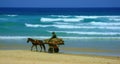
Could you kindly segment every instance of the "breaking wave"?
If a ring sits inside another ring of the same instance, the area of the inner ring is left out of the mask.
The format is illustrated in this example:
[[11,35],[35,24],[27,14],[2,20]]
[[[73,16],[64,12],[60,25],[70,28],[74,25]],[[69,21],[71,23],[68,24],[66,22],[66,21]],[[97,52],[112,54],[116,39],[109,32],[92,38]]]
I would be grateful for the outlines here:
[[[0,39],[16,39],[14,40],[18,39],[16,40],[21,39],[34,38],[35,39],[42,39],[51,38],[48,36],[0,36]],[[120,37],[76,37],[72,36],[74,37],[70,36],[69,37],[65,36],[59,36],[60,38],[67,39],[97,39],[95,38],[100,39],[120,39]]]
[[57,25],[47,25],[35,24],[31,24],[25,23],[25,26],[28,27],[35,27],[33,28],[38,27],[55,27],[65,29],[79,29],[77,28],[81,29],[79,28],[88,29],[120,29],[120,27],[118,26],[114,27],[116,26],[86,26],[74,25],[59,25],[61,24]]
[[[88,35],[120,35],[120,33],[118,32],[87,32],[75,31],[54,31],[56,32],[64,33],[73,34]],[[53,31],[49,31],[52,32],[53,32]]]
[[104,25],[111,26],[109,25],[113,26],[117,26],[120,25],[120,23],[116,22],[118,23],[113,22],[115,23],[111,22],[111,23],[99,22],[91,22],[92,25]]
[[59,21],[72,22],[78,22],[84,19],[78,18],[41,18],[40,21],[43,22],[50,22],[55,21]]
[[45,25],[35,24],[31,24],[25,23],[25,26],[28,27],[49,27],[51,25]]
[[4,16],[14,17],[19,15],[6,15]]
[[[46,22],[59,21],[72,22],[78,22],[82,21],[85,22],[90,21],[88,22],[93,22],[89,20],[96,20],[96,22],[102,22],[107,21],[105,20],[110,21],[120,21],[120,16],[72,16],[58,15],[52,15],[49,17],[41,17],[40,20],[42,22]],[[86,19],[88,20],[86,21],[83,20],[87,20]],[[97,20],[98,20],[99,21],[97,21]]]
[[0,36],[0,39],[23,39],[32,38],[30,37],[35,38],[37,39],[38,37],[38,39],[41,38],[49,38],[49,36]]

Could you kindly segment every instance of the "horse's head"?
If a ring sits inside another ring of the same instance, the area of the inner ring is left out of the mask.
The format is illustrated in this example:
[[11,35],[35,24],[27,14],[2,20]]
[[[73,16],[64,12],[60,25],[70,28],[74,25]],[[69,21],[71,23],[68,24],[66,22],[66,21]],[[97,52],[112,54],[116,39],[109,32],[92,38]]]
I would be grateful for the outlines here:
[[29,37],[27,40],[27,43],[29,43],[30,39]]

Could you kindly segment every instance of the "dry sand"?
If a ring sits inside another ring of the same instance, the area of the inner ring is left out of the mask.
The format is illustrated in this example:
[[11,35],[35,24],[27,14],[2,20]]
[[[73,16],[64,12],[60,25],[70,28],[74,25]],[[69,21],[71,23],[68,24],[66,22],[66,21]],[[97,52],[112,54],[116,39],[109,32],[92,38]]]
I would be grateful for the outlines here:
[[26,50],[0,50],[0,64],[120,64],[120,57],[112,57],[100,56],[84,55],[79,55],[65,54],[55,53],[53,54],[41,52],[34,52]]

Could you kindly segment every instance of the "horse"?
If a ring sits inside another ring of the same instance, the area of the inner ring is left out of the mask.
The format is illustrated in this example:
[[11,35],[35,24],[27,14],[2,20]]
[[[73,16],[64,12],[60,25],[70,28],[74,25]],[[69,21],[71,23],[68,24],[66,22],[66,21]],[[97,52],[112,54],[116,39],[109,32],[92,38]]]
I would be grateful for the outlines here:
[[42,46],[44,48],[44,52],[46,52],[46,49],[44,44],[42,40],[37,40],[30,38],[28,38],[27,41],[27,43],[31,42],[32,44],[31,50],[32,52],[34,45],[36,47],[36,51],[38,51],[37,46],[38,44],[41,48],[40,53],[42,50]]

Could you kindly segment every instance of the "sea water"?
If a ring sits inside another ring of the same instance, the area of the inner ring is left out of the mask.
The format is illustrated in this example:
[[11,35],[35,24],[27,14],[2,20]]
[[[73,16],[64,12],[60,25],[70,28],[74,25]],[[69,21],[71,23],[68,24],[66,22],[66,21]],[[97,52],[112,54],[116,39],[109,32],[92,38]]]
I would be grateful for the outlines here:
[[[101,9],[97,10],[96,8],[94,9],[78,9],[71,8],[73,9],[66,8],[68,9],[64,8],[60,9],[61,8],[54,8],[50,9],[44,8],[41,9],[37,8],[0,8],[0,49],[29,49],[31,45],[30,42],[28,45],[26,42],[27,38],[39,39],[43,40],[52,37],[51,32],[56,32],[56,33],[59,38],[63,38],[65,45],[61,46],[60,47],[60,52],[66,53],[77,54],[90,54],[97,55],[120,56],[120,9],[111,9],[107,10],[103,8],[101,11]],[[74,48],[79,50],[68,50],[64,48]],[[97,51],[89,51],[91,50],[99,50]],[[86,49],[86,51],[82,51],[85,49]]]

